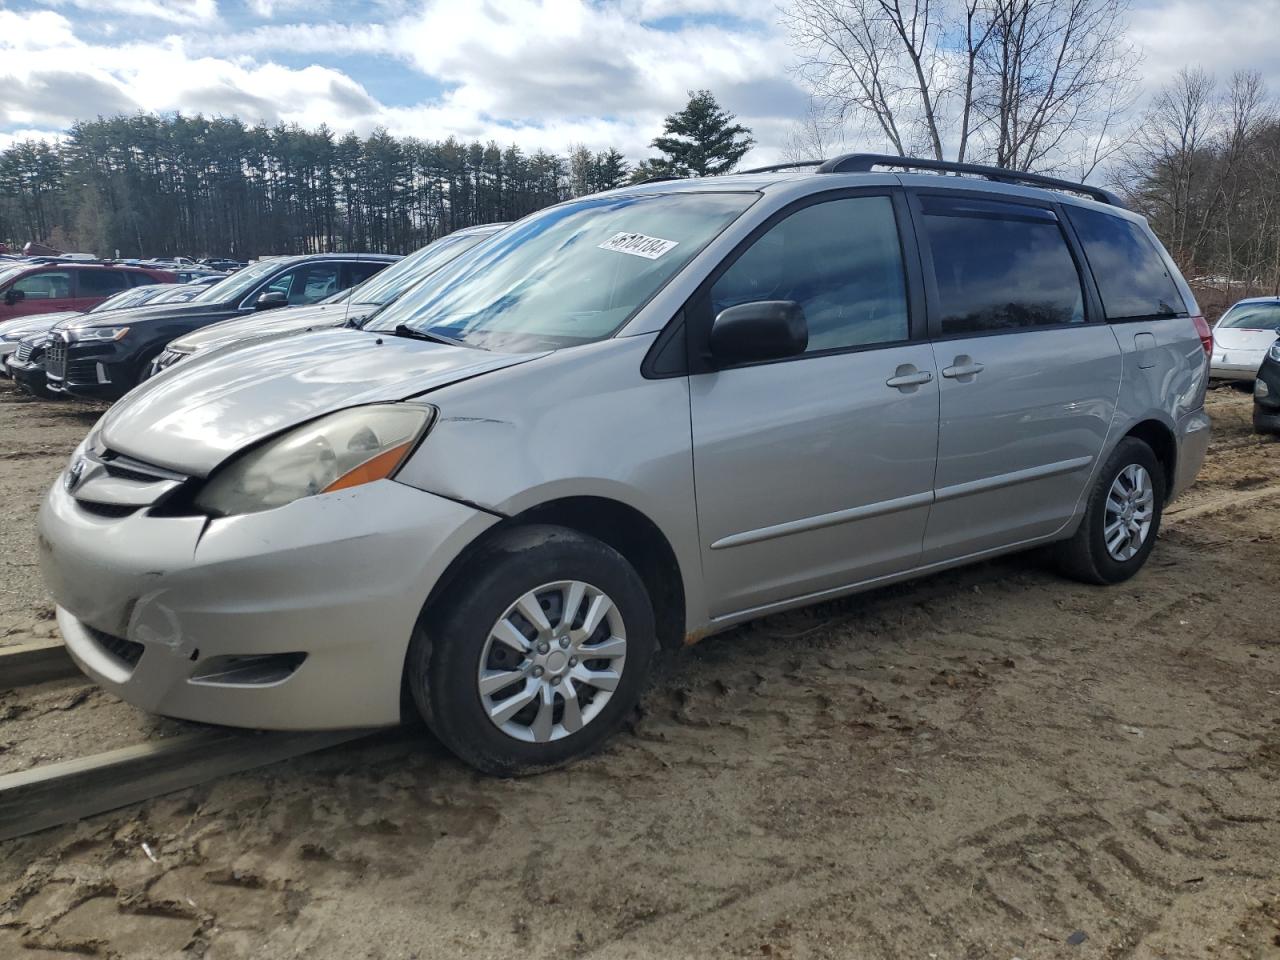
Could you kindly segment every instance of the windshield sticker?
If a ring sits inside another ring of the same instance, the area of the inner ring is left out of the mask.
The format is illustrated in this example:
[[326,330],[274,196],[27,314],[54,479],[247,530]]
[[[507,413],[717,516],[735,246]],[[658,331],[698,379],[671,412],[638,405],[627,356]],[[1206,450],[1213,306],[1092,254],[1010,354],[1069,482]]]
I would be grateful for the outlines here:
[[656,260],[678,245],[678,241],[673,241],[649,236],[637,233],[620,232],[598,245],[599,249],[614,251],[641,257],[651,260]]

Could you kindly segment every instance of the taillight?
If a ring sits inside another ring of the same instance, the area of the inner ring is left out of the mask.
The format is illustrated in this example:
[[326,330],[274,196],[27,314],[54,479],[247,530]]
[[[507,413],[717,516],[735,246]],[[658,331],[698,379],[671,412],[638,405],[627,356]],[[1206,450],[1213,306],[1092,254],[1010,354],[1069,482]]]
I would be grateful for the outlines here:
[[1213,340],[1212,330],[1203,316],[1195,316],[1192,319],[1206,356],[1212,356]]

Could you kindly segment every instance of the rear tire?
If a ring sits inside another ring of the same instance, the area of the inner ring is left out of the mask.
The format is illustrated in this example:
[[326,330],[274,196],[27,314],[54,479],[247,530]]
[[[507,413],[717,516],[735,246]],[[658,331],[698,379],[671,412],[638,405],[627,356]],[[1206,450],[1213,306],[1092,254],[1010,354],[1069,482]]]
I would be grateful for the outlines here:
[[560,766],[592,753],[625,722],[639,699],[657,643],[652,605],[640,577],[626,560],[608,545],[565,527],[541,525],[513,529],[489,541],[443,587],[443,593],[420,617],[410,647],[407,665],[408,688],[432,732],[461,760],[484,773],[500,776],[525,775]]
[[1057,547],[1058,568],[1067,576],[1088,583],[1103,585],[1117,584],[1130,578],[1143,566],[1153,548],[1159,531],[1166,490],[1164,470],[1150,447],[1138,438],[1126,437],[1117,446],[1099,472],[1089,493],[1084,517],[1074,536]]

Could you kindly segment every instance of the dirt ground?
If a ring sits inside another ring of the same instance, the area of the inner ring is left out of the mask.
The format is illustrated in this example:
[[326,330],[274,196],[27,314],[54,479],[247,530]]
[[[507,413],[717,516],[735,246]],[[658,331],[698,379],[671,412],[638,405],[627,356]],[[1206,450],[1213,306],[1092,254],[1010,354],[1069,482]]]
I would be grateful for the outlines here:
[[[420,730],[401,731],[0,845],[0,957],[414,958],[487,957],[695,958],[733,957],[945,960],[991,958],[1280,958],[1280,444],[1251,434],[1247,396],[1223,388],[1210,395],[1216,438],[1197,487],[1170,509],[1160,543],[1144,572],[1121,588],[1090,588],[1063,580],[1022,556],[767,620],[663,657],[639,718],[601,755],[565,771],[514,782],[482,779],[452,760]],[[33,566],[32,521],[40,495],[96,412],[0,396],[0,644],[51,633],[47,601]],[[0,760],[11,770],[172,729],[73,680],[0,695]]]

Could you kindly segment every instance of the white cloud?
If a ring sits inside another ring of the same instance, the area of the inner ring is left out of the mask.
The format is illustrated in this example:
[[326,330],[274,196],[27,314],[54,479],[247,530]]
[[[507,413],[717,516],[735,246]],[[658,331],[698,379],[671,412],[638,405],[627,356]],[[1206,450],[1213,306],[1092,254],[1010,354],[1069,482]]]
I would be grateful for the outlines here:
[[105,14],[156,19],[177,24],[206,24],[218,18],[218,0],[42,0],[45,4],[55,7],[72,7],[99,15]]
[[0,151],[6,150],[15,144],[27,141],[38,141],[55,142],[65,139],[66,134],[60,131],[40,129],[19,129],[7,132],[0,132]]
[[[785,40],[775,30],[745,29],[716,17],[766,16],[774,10],[773,0],[622,0],[603,4],[582,0],[431,0],[372,23],[307,22],[260,25],[234,32],[177,30],[151,41],[88,42],[75,36],[68,19],[54,12],[19,15],[0,10],[0,80],[10,95],[0,101],[0,126],[55,129],[82,118],[139,110],[201,112],[348,129],[364,134],[381,125],[396,134],[438,139],[452,136],[559,152],[576,142],[600,150],[614,145],[634,160],[647,157],[664,115],[682,107],[688,90],[708,87],[755,132],[763,147],[750,160],[769,160],[803,107],[803,96],[784,74]],[[407,86],[423,75],[446,92],[411,106],[382,104],[341,70],[323,66],[290,68],[270,61],[273,54],[309,55],[322,62],[336,51],[383,58],[402,65]],[[678,29],[659,30],[644,21],[694,16]],[[257,14],[285,14],[281,0],[262,0]]]
[[[807,104],[787,68],[792,56],[777,8],[779,0],[381,0],[342,5],[329,0],[184,0],[39,0],[51,9],[21,12],[0,8],[0,130],[57,131],[79,118],[138,110],[201,112],[358,131],[385,126],[397,135],[489,140],[557,151],[579,141],[596,150],[615,145],[634,160],[645,157],[665,115],[682,107],[688,90],[708,88],[753,131],[759,144],[746,163],[775,160]],[[1148,0],[1133,12],[1131,37],[1144,48],[1145,88],[1157,87],[1183,65],[1200,63],[1224,79],[1235,67],[1261,67],[1280,94],[1280,59],[1273,56],[1280,0]],[[391,104],[375,96],[400,69],[404,82]],[[357,80],[369,66],[373,93]],[[418,87],[431,93],[404,95]]]
[[1145,90],[1154,90],[1166,83],[1184,66],[1200,66],[1223,82],[1237,69],[1257,69],[1267,79],[1273,94],[1280,94],[1280,58],[1276,54],[1280,33],[1280,0],[1215,0],[1211,2],[1175,1],[1141,7],[1132,14],[1131,35],[1143,52],[1142,70]]
[[304,10],[308,11],[313,15],[327,11],[329,4],[323,0],[249,0],[249,7],[252,12],[259,17],[269,19],[281,14],[291,14]]

